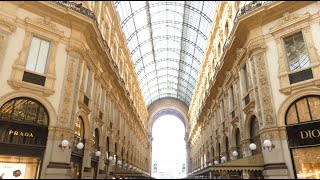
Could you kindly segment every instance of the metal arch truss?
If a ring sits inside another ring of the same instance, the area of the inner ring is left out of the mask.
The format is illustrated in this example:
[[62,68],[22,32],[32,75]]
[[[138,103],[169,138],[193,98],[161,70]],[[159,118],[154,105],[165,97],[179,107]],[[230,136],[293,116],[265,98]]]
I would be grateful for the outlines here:
[[188,56],[193,60],[198,63],[199,66],[201,63],[201,61],[192,54],[187,51],[183,50],[184,49],[170,48],[162,48],[160,49],[156,49],[153,51],[151,51],[145,54],[135,61],[134,66],[135,66],[146,57],[150,55],[150,54],[163,52],[164,51],[171,51],[175,52],[182,53]]
[[[186,83],[190,86],[193,87],[194,85],[189,82],[189,81],[185,79],[180,76],[171,75],[169,74],[165,74],[167,75],[162,75],[151,79],[150,81],[155,81],[153,80],[160,79],[165,77],[169,78],[173,78],[184,81]],[[143,91],[147,86],[148,85],[148,81],[145,81],[147,82],[143,85],[142,86],[141,90]],[[196,83],[196,81],[193,82]],[[190,91],[189,91],[189,92],[193,93]]]
[[204,54],[211,28],[213,19],[218,5],[218,1],[163,1],[157,2],[147,1],[143,2],[119,1],[115,1],[114,3],[120,17],[122,30],[123,29],[135,69],[137,73],[140,86],[147,106],[159,99],[169,97],[178,99],[189,106],[197,79],[199,70]]
[[[172,20],[164,20],[160,21],[156,21],[152,23],[153,26],[155,26],[163,24],[167,24],[182,25],[184,27],[189,28],[194,31],[200,35],[206,40],[207,40],[207,36],[201,31],[197,28],[192,25],[189,24],[185,22],[176,21]],[[147,24],[139,28],[131,34],[129,36],[127,39],[127,43],[130,42],[131,39],[137,34],[143,30],[151,26],[151,25],[152,24]]]
[[145,6],[132,12],[126,19],[122,20],[121,26],[123,27],[127,22],[137,14],[142,11],[146,9],[147,8],[153,8],[153,7],[165,5],[166,6],[168,5],[179,6],[190,9],[191,10],[197,13],[210,23],[212,23],[212,18],[214,17],[209,17],[200,10],[192,6],[188,5],[184,3],[178,2],[162,1],[164,2],[160,2],[153,4],[149,5],[149,7]]
[[[162,59],[157,59],[156,62],[157,63],[165,61],[172,62],[176,62],[184,65],[190,68],[197,74],[198,74],[198,70],[195,68],[190,64],[184,61],[180,62],[179,59],[169,58],[166,58]],[[150,66],[154,64],[154,62],[150,62],[152,63],[145,64],[144,67],[145,68],[142,68],[138,70],[137,69],[137,74],[140,74],[144,69],[149,67]],[[142,78],[141,80],[143,80]]]
[[[163,40],[173,40],[180,43],[181,42],[177,40],[181,40],[187,43],[188,43],[196,48],[199,52],[204,53],[204,52],[201,47],[197,45],[197,44],[186,38],[178,36],[166,35],[161,36],[154,37],[151,39],[149,39],[141,43],[136,47],[132,50],[131,55],[132,55],[144,45],[148,43],[149,42],[160,40],[160,41]],[[190,55],[189,53],[188,55]]]
[[[176,69],[172,67],[162,67],[164,68],[157,69],[157,71],[166,70],[174,70],[180,72],[181,72],[188,75],[195,83],[196,81],[196,79],[190,75],[190,74],[185,71],[181,69]],[[141,79],[138,80],[141,81],[142,81],[146,78],[153,73],[155,72],[150,72],[146,74],[145,73],[145,77],[144,75]],[[180,75],[179,77],[181,77]]]

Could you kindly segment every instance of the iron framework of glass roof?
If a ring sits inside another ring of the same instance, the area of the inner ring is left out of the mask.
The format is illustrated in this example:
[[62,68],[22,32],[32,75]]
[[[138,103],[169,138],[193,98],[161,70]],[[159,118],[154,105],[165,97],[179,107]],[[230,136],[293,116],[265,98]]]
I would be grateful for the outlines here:
[[131,52],[131,56],[144,98],[147,106],[159,99],[167,97],[177,98],[189,106],[197,80],[200,67],[208,41],[208,37],[210,32],[215,12],[218,5],[218,1],[121,1],[115,1],[115,6],[119,14],[122,28],[127,40],[127,44]]

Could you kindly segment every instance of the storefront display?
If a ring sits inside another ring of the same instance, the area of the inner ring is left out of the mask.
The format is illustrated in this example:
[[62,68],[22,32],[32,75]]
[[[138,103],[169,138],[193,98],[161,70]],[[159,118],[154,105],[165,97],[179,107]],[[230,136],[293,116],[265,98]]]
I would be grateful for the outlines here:
[[296,178],[301,179],[320,179],[320,117],[320,113],[319,109],[320,105],[320,96],[311,95],[311,96],[302,97],[297,100],[288,108],[286,116],[286,127],[288,139],[288,142],[294,167],[295,173]]
[[39,170],[40,164],[40,159],[38,158],[25,157],[5,156],[0,156],[0,175],[2,179],[33,179],[38,177]]
[[21,97],[9,101],[0,108],[0,159],[0,179],[35,179],[39,178],[41,163],[46,145],[47,141],[49,117],[47,111],[42,104],[35,100],[29,98]]

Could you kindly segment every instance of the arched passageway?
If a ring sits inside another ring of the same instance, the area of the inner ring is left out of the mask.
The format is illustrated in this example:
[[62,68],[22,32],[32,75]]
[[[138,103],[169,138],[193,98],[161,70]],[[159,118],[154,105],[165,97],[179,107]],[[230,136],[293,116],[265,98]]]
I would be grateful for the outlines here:
[[180,119],[173,115],[164,115],[157,118],[152,127],[152,172],[152,177],[164,179],[171,179],[182,178],[186,177],[186,157],[187,153],[186,150],[186,143],[184,139],[185,133],[185,127]]

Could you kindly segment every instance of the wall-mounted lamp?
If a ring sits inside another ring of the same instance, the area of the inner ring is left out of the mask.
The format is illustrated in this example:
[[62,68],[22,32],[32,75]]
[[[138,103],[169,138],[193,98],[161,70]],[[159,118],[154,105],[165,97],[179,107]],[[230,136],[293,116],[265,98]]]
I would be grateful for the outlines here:
[[235,157],[239,156],[238,155],[238,152],[237,151],[233,151],[232,155]]
[[101,152],[100,151],[96,151],[95,154],[98,158],[101,154]]
[[268,140],[264,140],[263,145],[263,149],[268,149],[269,151],[270,153],[272,149],[275,148],[275,147],[274,143],[273,145],[271,141],[267,139]]
[[[69,144],[68,140],[63,140],[59,145],[59,146],[62,150],[63,152],[65,149]],[[69,148],[70,150],[70,147]]]
[[226,161],[226,157],[224,155],[221,159],[222,162],[225,162]]
[[84,145],[82,142],[81,142],[79,142],[76,147],[78,147],[76,148],[80,150],[83,149]]
[[251,143],[249,146],[250,150],[256,150],[257,147],[255,143]]

